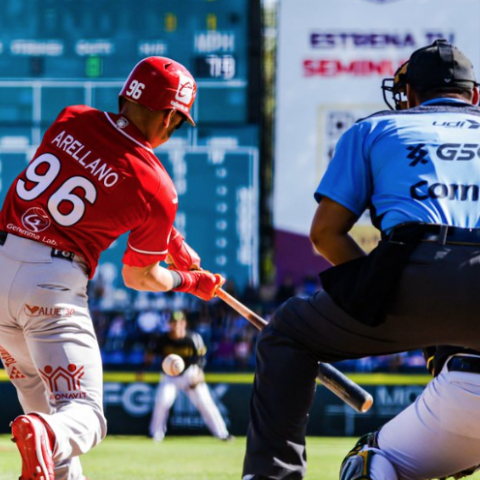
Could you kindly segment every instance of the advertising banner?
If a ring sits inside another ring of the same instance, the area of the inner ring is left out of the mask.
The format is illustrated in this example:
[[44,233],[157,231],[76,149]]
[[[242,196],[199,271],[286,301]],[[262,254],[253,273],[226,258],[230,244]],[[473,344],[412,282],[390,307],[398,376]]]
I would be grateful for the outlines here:
[[[307,434],[311,436],[357,436],[376,429],[411,404],[424,389],[424,384],[380,384],[363,386],[374,397],[374,404],[370,411],[365,414],[360,414],[343,402],[328,389],[320,387],[317,391],[310,415]],[[105,413],[108,423],[108,433],[116,435],[148,435],[157,384],[142,382],[125,383],[119,382],[105,382],[104,387],[104,399]],[[224,419],[230,432],[235,435],[246,435],[249,419],[249,404],[252,388],[252,384],[236,383],[213,383],[208,385],[213,399]],[[184,394],[180,393],[170,412],[167,435],[210,435],[201,415]],[[0,382],[0,398],[2,399],[0,413],[0,433],[9,433],[9,423],[22,412],[13,386],[7,382]]]
[[[381,84],[383,78],[392,77],[399,66],[406,61],[414,50],[430,44],[437,38],[444,38],[459,47],[474,63],[478,79],[480,70],[480,30],[478,26],[480,2],[472,0],[344,0],[280,0],[279,8],[276,92],[274,208],[274,224],[277,238],[276,265],[279,273],[294,273],[285,264],[292,252],[296,252],[297,271],[305,273],[311,268],[313,252],[306,241],[298,243],[298,235],[306,240],[316,207],[313,194],[334,152],[335,146],[342,133],[357,120],[380,110],[388,109],[382,98]],[[366,215],[354,229],[353,235],[367,251],[374,247],[379,237]]]

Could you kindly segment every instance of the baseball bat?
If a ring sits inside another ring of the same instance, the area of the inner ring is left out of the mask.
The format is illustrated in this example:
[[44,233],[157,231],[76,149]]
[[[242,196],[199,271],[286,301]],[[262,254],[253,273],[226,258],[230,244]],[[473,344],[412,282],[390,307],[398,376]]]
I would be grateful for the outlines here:
[[[362,388],[338,370],[329,364],[320,362],[318,368],[318,373],[317,377],[322,383],[326,387],[345,402],[357,411],[363,413],[367,412],[373,404],[373,397]],[[268,322],[221,288],[218,288],[216,295],[256,327],[257,329],[262,330],[268,323]]]

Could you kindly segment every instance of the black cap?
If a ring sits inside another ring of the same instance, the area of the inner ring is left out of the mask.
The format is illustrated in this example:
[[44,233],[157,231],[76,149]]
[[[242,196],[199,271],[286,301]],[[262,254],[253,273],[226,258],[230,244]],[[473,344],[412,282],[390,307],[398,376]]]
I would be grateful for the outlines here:
[[408,63],[406,74],[406,82],[419,87],[449,87],[447,86],[472,88],[477,84],[472,63],[458,48],[450,44],[444,39],[439,39],[429,46],[417,50],[412,54]]
[[181,321],[186,320],[186,317],[185,312],[184,312],[180,310],[175,310],[177,311],[173,311],[170,317],[169,321],[173,323],[175,323]]

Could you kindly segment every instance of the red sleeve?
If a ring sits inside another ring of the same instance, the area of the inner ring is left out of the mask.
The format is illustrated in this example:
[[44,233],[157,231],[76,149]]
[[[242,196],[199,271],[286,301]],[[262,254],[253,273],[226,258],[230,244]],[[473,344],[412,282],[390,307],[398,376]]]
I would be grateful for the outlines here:
[[144,221],[129,234],[127,249],[123,258],[123,263],[130,266],[143,267],[165,260],[168,252],[168,245],[177,209],[177,196],[172,183],[171,187],[163,187],[159,192],[146,207],[146,213]]

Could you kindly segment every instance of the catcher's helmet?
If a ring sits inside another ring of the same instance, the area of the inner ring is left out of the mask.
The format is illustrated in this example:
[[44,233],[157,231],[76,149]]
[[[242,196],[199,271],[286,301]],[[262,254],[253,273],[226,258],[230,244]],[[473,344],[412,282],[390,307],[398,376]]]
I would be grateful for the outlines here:
[[[405,98],[406,92],[406,73],[409,61],[407,61],[400,66],[395,73],[394,78],[387,78],[383,79],[382,84],[383,97],[385,102],[391,110],[402,110],[407,108],[407,102]],[[394,102],[394,106],[391,105],[387,97],[387,92],[391,93]]]
[[122,89],[119,96],[144,106],[150,110],[155,111],[167,109],[174,109],[183,114],[191,125],[196,126],[190,113],[197,91],[195,80],[187,69],[179,63],[166,57],[152,56],[142,60],[133,68]]
[[426,88],[449,89],[456,88],[471,89],[478,86],[471,61],[456,47],[450,44],[444,39],[438,39],[428,46],[415,50],[409,60],[398,69],[393,79],[385,79],[382,84],[384,99],[388,106],[393,109],[386,97],[386,92],[391,92],[397,111],[407,108],[406,102],[402,97],[406,92],[407,83],[417,88]]

